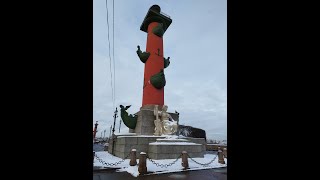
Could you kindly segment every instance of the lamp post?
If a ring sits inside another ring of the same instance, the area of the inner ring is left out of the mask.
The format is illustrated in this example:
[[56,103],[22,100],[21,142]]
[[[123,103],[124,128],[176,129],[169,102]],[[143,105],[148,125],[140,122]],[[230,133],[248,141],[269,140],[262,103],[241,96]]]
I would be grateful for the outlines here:
[[112,131],[113,132],[112,139],[112,143],[113,141],[112,146],[112,153],[114,156],[114,152],[115,138],[115,133],[114,135],[115,128],[116,118],[118,117],[117,114],[118,110],[117,112],[117,108],[116,106],[116,111],[114,113],[114,117],[113,115],[114,119],[114,123]]
[[112,131],[114,135],[115,128],[116,118],[118,117],[117,114],[118,110],[117,112],[117,108],[116,106],[116,111],[114,113],[114,117],[113,115],[114,119],[114,123]]

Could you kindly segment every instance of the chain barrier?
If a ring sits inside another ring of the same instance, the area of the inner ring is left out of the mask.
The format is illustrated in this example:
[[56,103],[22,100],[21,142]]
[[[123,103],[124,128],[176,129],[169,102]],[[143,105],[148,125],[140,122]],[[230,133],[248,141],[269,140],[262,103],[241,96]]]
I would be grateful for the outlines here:
[[[168,164],[161,164],[154,161],[156,160],[151,159],[148,155],[146,156],[148,160],[154,164],[158,167],[165,168],[167,168],[172,165],[176,163],[182,156],[182,154],[180,154],[174,161]],[[103,164],[107,166],[115,166],[123,162],[130,156],[131,152],[125,157],[125,158],[117,162],[111,163],[106,162],[104,161],[95,154],[95,158],[102,164]],[[197,164],[204,166],[208,166],[210,164],[215,161],[218,156],[218,153],[210,162],[206,163],[200,163],[195,160],[188,155],[190,154],[187,154],[188,158]],[[227,163],[226,164],[227,166]]]
[[125,157],[125,158],[117,162],[111,163],[106,162],[104,161],[95,154],[96,159],[102,164],[103,164],[107,166],[115,166],[123,162],[130,156],[131,152]]
[[170,166],[174,164],[181,158],[182,154],[180,154],[178,158],[175,159],[172,163],[166,164],[161,164],[154,161],[156,160],[151,159],[148,155],[146,156],[149,161],[150,161],[158,167],[164,168],[168,168]]
[[197,164],[204,166],[208,166],[210,164],[215,161],[215,160],[218,156],[218,153],[214,158],[214,159],[207,163],[200,163],[196,161],[192,158],[188,155],[190,154],[187,154],[188,158],[190,158],[190,160],[191,160]]

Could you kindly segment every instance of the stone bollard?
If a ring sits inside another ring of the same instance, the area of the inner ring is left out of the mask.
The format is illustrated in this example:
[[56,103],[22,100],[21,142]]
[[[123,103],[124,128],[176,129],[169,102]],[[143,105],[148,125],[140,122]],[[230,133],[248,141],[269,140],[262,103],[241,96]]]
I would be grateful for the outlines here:
[[146,154],[145,152],[141,152],[140,155],[139,161],[139,165],[138,169],[139,173],[140,174],[142,175],[147,173],[146,160]]
[[218,153],[218,160],[219,158],[218,162],[221,164],[225,164],[224,157],[223,158],[223,153],[219,147],[218,150],[219,148]]
[[184,171],[185,170],[189,168],[188,162],[188,158],[187,153],[186,151],[182,151],[182,163],[180,164],[184,167]]
[[132,166],[133,166],[137,165],[136,156],[136,149],[132,149],[131,152],[130,161],[129,165]]
[[223,148],[223,154],[226,159],[227,157],[227,148]]

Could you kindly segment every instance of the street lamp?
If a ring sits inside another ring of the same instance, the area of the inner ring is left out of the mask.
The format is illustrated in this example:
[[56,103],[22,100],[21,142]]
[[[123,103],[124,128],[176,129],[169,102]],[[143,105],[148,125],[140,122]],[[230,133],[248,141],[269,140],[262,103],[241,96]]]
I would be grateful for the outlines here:
[[117,112],[117,108],[116,106],[116,111],[114,113],[114,117],[113,115],[114,119],[114,123],[112,131],[113,132],[112,141],[112,153],[114,156],[114,151],[115,137],[114,133],[115,129],[116,118],[118,117],[117,114],[118,110]]
[[114,113],[114,117],[113,115],[114,119],[114,123],[112,131],[114,135],[115,128],[116,118],[118,117],[117,114],[118,110],[117,112],[117,108],[116,106],[116,111]]

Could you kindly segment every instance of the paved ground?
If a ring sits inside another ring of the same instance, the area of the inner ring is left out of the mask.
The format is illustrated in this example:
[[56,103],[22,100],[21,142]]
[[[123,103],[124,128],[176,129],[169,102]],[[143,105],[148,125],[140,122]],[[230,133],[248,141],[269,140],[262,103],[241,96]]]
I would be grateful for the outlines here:
[[126,172],[115,172],[115,170],[95,171],[94,170],[93,176],[93,180],[132,180],[168,180],[172,179],[187,180],[195,180],[193,179],[202,180],[227,180],[227,168],[215,168],[217,169],[199,170],[189,171],[176,173],[172,173],[153,175],[148,175],[136,177],[134,177],[130,174]]

